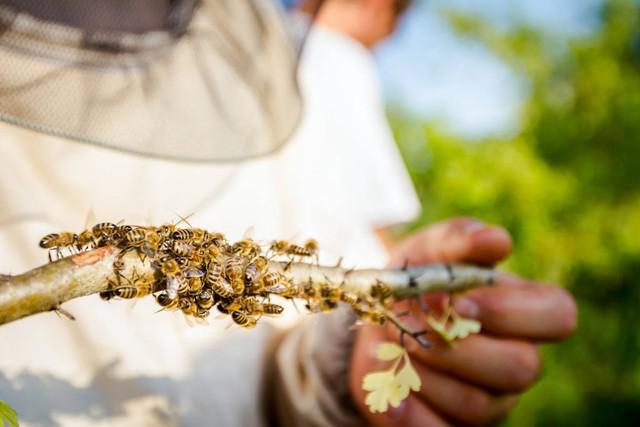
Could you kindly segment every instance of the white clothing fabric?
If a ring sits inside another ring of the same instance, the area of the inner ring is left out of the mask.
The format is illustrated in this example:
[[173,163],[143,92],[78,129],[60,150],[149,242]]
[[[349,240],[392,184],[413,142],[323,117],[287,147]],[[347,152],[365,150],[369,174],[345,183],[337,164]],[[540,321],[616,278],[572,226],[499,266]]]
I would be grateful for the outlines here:
[[[371,231],[373,227],[411,220],[418,212],[418,202],[396,150],[384,114],[372,59],[365,48],[341,35],[320,28],[313,31],[306,46],[300,78],[306,102],[305,118],[295,138],[274,156],[238,164],[206,166],[146,159],[64,140],[0,123],[0,273],[15,274],[46,262],[46,252],[38,247],[38,240],[46,233],[64,230],[80,231],[91,208],[98,220],[160,224],[193,213],[187,220],[193,225],[224,232],[232,239],[239,239],[248,227],[253,227],[256,240],[317,238],[324,254],[345,257],[344,265],[383,266],[386,260],[384,250]],[[63,305],[78,318],[74,323],[49,312],[0,326],[0,398],[17,408],[23,426],[56,425],[72,426],[99,425],[208,425],[243,426],[262,425],[259,390],[270,328],[264,324],[252,331],[239,330],[221,340],[229,320],[209,320],[210,325],[190,328],[177,313],[154,313],[158,308],[151,299],[142,300],[134,307],[123,301],[104,302],[92,295]]]

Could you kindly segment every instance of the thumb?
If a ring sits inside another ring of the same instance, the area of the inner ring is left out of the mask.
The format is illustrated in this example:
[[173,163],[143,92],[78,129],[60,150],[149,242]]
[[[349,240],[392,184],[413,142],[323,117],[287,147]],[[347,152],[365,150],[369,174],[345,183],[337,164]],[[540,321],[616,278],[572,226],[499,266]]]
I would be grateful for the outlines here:
[[512,238],[504,228],[496,226],[488,226],[477,220],[470,218],[457,218],[434,224],[415,234],[400,244],[392,251],[390,264],[398,266],[406,264],[414,265],[432,262],[468,262],[480,264],[491,265],[503,260],[510,253],[512,246]]

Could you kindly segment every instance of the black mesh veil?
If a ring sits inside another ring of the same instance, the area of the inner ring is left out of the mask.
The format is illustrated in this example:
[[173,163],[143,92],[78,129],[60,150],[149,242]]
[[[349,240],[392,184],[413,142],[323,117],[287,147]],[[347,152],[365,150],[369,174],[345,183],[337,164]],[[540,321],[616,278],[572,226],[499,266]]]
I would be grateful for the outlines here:
[[[101,1],[75,0],[21,0],[0,0],[0,120],[58,136],[149,156],[190,161],[225,161],[257,156],[272,152],[285,142],[296,126],[301,112],[301,101],[296,82],[296,53],[284,28],[281,15],[269,0],[164,0],[168,10],[161,25],[148,24],[142,31],[134,25],[129,28],[127,19],[115,19],[95,6]],[[74,13],[67,13],[64,20],[56,20],[55,7],[66,7]],[[115,4],[124,0],[109,0]]]

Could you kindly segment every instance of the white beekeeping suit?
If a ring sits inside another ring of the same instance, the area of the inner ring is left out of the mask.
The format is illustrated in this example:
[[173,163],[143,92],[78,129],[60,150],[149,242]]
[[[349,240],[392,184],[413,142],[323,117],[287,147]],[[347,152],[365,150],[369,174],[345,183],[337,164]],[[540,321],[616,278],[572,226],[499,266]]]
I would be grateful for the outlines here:
[[[256,239],[315,237],[329,256],[344,256],[347,264],[383,266],[386,254],[371,229],[413,218],[418,205],[386,124],[372,61],[367,50],[341,35],[320,29],[311,33],[303,58],[301,84],[306,106],[303,122],[296,136],[279,151],[259,158],[231,163],[189,163],[146,157],[81,143],[16,125],[16,119],[0,125],[0,273],[15,274],[46,262],[46,253],[37,246],[38,239],[49,232],[82,229],[88,210],[94,210],[97,220],[160,224],[194,212],[189,221],[196,226],[224,232],[235,240],[250,226]],[[92,295],[63,305],[78,318],[74,323],[47,312],[0,327],[0,398],[18,409],[22,425],[96,426],[191,425],[257,426],[267,424],[270,416],[281,416],[276,423],[320,425],[359,423],[359,418],[344,400],[344,390],[334,393],[332,384],[314,382],[320,369],[337,383],[343,384],[350,338],[346,326],[331,331],[336,317],[324,316],[323,321],[307,318],[284,335],[276,328],[263,323],[251,331],[224,328],[230,321],[210,319],[209,326],[189,327],[177,313],[158,313],[153,299],[143,299],[134,307],[123,301],[104,302]],[[329,342],[340,357],[329,364],[314,357],[317,342]],[[58,108],[75,115],[75,104],[62,98]],[[173,64],[171,76],[193,65],[186,62]],[[104,122],[103,135],[121,125],[117,122]],[[289,113],[296,118],[295,96]],[[271,106],[281,113],[281,100]],[[297,362],[301,360],[306,369],[299,372]],[[137,146],[130,151],[144,151],[147,146]],[[264,124],[258,120],[253,126],[259,130]],[[314,387],[303,387],[310,377]],[[200,104],[195,101],[190,107],[197,111]]]

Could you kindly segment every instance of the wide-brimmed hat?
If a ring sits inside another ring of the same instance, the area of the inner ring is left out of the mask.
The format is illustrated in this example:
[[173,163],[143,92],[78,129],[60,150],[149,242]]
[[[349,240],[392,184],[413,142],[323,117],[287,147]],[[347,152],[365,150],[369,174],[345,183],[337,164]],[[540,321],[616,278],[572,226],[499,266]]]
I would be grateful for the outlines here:
[[[228,161],[271,153],[284,143],[295,128],[301,113],[301,101],[296,82],[296,51],[284,28],[282,17],[269,0],[171,0],[172,8],[165,27],[141,33],[76,26],[43,17],[15,5],[16,1],[0,1],[0,120],[70,139],[154,157],[193,161]],[[41,0],[50,10],[59,2]],[[85,8],[91,8],[92,2],[81,1]]]

